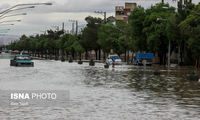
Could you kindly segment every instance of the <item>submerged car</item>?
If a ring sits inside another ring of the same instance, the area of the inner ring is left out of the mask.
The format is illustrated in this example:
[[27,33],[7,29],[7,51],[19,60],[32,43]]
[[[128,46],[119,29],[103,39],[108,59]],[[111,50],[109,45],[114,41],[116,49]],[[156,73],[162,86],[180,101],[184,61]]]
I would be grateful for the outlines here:
[[28,55],[23,55],[19,54],[21,55],[17,55],[13,58],[15,59],[10,60],[10,66],[28,66],[33,67],[34,66],[34,62],[32,62],[30,56]]
[[117,54],[110,54],[106,60],[106,63],[110,65],[114,62],[116,66],[117,65],[121,65],[122,64],[122,60],[120,58]]

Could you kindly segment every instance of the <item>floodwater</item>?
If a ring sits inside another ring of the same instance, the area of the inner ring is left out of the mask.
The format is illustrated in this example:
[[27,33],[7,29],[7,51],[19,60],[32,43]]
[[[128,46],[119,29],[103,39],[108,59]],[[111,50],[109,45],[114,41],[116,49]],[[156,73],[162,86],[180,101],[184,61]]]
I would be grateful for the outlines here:
[[[189,69],[176,68],[168,70],[164,68],[140,67],[129,65],[116,66],[115,68],[104,69],[103,64],[96,62],[96,66],[92,67],[85,63],[81,66],[76,63],[72,63],[46,60],[34,60],[35,64],[35,67],[10,67],[9,55],[5,54],[0,56],[0,90],[66,90],[70,92],[69,105],[66,107],[54,107],[53,105],[48,107],[36,107],[32,106],[26,107],[10,107],[6,108],[0,107],[0,120],[200,120],[200,82],[193,82],[186,80],[185,75]],[[161,73],[160,77],[152,74],[155,69],[159,69]],[[1,59],[6,58],[8,59]]]

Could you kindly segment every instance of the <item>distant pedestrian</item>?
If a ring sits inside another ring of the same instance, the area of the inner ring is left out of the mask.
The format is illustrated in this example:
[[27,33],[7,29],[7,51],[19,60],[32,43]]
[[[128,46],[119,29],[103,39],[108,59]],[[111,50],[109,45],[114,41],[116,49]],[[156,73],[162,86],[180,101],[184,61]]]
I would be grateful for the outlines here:
[[112,57],[112,66],[114,69],[115,65],[115,59],[116,58]]

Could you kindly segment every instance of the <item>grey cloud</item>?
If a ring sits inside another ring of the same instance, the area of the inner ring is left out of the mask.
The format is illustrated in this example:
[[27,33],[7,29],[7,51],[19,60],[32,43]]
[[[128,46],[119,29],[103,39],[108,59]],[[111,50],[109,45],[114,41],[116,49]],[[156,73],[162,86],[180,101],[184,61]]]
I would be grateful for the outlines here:
[[9,7],[11,5],[7,4],[2,4],[1,6],[0,4],[0,9],[1,11]]
[[[17,23],[16,25],[12,27],[10,34],[15,34],[19,35],[24,34],[24,33],[28,35],[34,33],[38,31],[39,32],[53,25],[61,25],[61,22],[65,22],[68,29],[71,27],[69,22],[66,21],[69,19],[75,19],[79,20],[83,25],[84,23],[84,18],[89,15],[102,17],[102,16],[92,13],[96,10],[100,10],[108,12],[108,15],[114,15],[115,6],[122,5],[126,2],[136,2],[137,4],[142,6],[146,8],[150,7],[151,5],[162,1],[160,0],[0,0],[1,3],[0,10],[5,9],[16,4],[25,3],[49,2],[51,2],[54,4],[51,6],[37,6],[37,7],[33,9],[29,9],[21,11],[19,12],[27,12],[28,16],[18,17],[22,19],[22,23]],[[165,0],[165,1],[171,3],[169,4],[177,7],[176,2],[172,2],[172,0]],[[195,1],[193,2],[198,4],[199,0],[192,0]]]

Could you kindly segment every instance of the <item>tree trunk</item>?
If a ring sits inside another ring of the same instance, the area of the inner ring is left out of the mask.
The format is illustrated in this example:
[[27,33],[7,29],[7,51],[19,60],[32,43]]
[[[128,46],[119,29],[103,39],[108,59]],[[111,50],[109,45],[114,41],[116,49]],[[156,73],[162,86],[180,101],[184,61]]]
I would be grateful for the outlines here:
[[200,66],[200,57],[197,57],[196,60],[195,68],[196,66],[197,70]]
[[195,66],[197,69],[198,67],[198,59],[196,59]]
[[79,53],[79,60],[82,60],[81,55],[81,53]]
[[72,53],[72,58],[74,59],[75,58],[74,51],[73,49],[71,53]]
[[54,49],[54,59],[56,59],[57,55],[56,49]]
[[53,51],[49,50],[49,55],[50,61],[52,58],[52,52]]
[[88,60],[88,50],[86,50],[85,53],[85,59]]
[[[166,52],[163,53],[163,58],[164,62],[163,60],[164,64],[163,62],[164,66],[167,62],[166,61],[167,57],[166,56]],[[170,58],[172,57],[170,56],[169,56]],[[170,55],[171,55],[171,54],[170,53]]]
[[178,46],[178,65],[180,65],[180,61],[181,59],[180,56],[181,58],[180,51],[180,46]]
[[43,58],[43,49],[41,52],[41,58]]
[[101,49],[99,49],[99,60],[101,60]]
[[125,50],[125,54],[124,59],[126,63],[126,48]]
[[97,50],[95,50],[96,58],[97,61],[98,59],[98,54]]
[[182,12],[183,5],[183,1],[181,0],[179,0],[179,7],[181,8],[179,8]]
[[66,58],[68,61],[68,52],[66,52]]
[[45,51],[45,59],[47,59],[48,58],[47,51],[46,49]]
[[129,63],[129,51],[128,49],[127,61],[128,65]]
[[64,58],[64,51],[65,50],[61,49],[61,55],[60,55],[63,60]]
[[[160,65],[164,65],[164,53],[162,51],[159,56],[160,58]],[[168,57],[169,57],[169,56],[168,55]]]
[[186,42],[184,42],[184,65],[188,65],[188,59],[187,55]]
[[37,57],[40,57],[39,53],[41,52],[39,51],[38,50]]
[[198,68],[200,68],[200,56],[198,59]]
[[103,51],[103,57],[105,61],[106,59],[106,53],[107,52]]
[[74,49],[73,52],[74,60],[76,60],[76,57],[77,55]]

